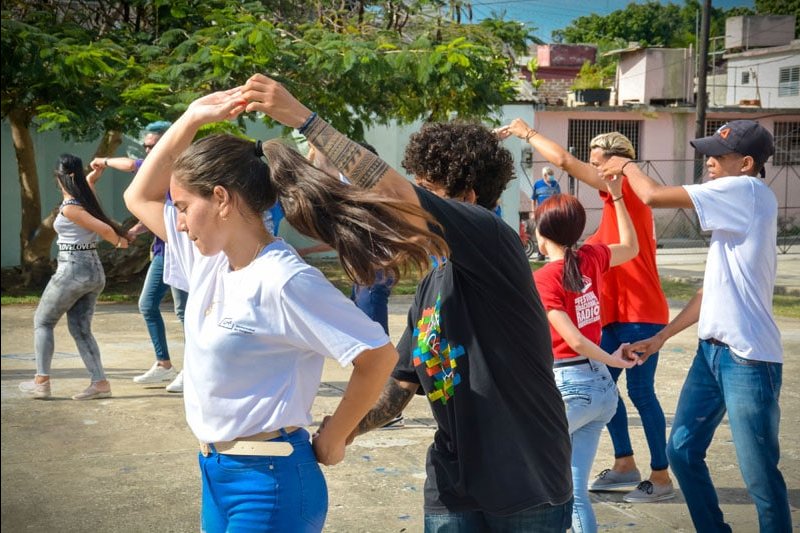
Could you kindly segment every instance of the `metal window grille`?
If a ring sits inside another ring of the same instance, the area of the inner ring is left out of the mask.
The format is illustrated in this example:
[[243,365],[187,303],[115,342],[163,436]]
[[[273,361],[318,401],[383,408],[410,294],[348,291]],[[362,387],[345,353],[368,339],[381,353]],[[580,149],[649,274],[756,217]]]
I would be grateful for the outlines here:
[[800,164],[800,121],[794,121],[792,122],[775,122],[774,127],[775,151],[773,158],[773,164],[779,166]]
[[742,71],[741,74],[741,85],[745,85],[749,84],[750,80],[750,72],[748,71]]
[[710,136],[714,134],[719,128],[731,120],[735,119],[714,119],[712,120],[707,120],[705,128],[705,136]]
[[792,66],[794,67],[780,68],[779,73],[779,81],[778,96],[796,96],[800,94],[800,66]]
[[640,121],[630,120],[586,120],[570,119],[568,123],[568,134],[567,145],[572,153],[581,161],[589,162],[589,143],[596,135],[617,131],[630,139],[638,157],[640,150]]

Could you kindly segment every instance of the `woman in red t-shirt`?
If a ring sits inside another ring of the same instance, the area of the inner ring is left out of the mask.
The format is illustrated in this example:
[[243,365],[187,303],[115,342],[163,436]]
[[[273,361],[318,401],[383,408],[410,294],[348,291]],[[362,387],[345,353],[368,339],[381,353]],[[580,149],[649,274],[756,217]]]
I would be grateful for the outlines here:
[[574,503],[572,529],[577,532],[596,532],[597,526],[588,491],[589,477],[602,430],[616,412],[618,397],[616,385],[606,365],[621,368],[631,368],[638,361],[625,359],[618,348],[612,355],[599,347],[601,333],[600,294],[603,274],[611,267],[632,259],[638,254],[638,242],[623,200],[621,180],[607,182],[617,214],[620,244],[592,244],[573,249],[585,227],[586,217],[584,208],[574,196],[558,194],[545,201],[535,210],[536,236],[539,247],[552,261],[536,272],[534,278],[550,323],[555,361],[554,368],[555,378],[565,404],[572,445],[572,462]]
[[[640,252],[636,258],[610,270],[603,276],[603,289],[600,295],[602,314],[602,349],[612,352],[623,343],[631,343],[652,337],[669,321],[668,303],[661,287],[656,260],[656,244],[654,220],[651,209],[634,194],[625,176],[620,175],[624,201],[638,239]],[[666,420],[655,390],[655,375],[658,363],[658,352],[641,364],[625,371],[628,396],[639,413],[650,453],[651,476],[643,481],[635,460],[628,425],[627,409],[621,397],[618,403],[617,412],[607,426],[614,448],[615,459],[612,468],[602,469],[589,490],[600,491],[637,486],[622,498],[629,503],[653,502],[675,497],[675,492],[669,475],[666,451]],[[635,159],[635,151],[630,140],[619,132],[604,133],[593,138],[590,143],[590,159],[588,163],[577,159],[560,145],[530,127],[520,118],[496,131],[501,138],[512,134],[525,140],[545,158],[582,182],[598,190],[603,203],[602,217],[597,231],[584,242],[589,243],[619,243],[614,203],[597,169],[613,155]],[[611,367],[612,376],[616,382],[623,370]]]

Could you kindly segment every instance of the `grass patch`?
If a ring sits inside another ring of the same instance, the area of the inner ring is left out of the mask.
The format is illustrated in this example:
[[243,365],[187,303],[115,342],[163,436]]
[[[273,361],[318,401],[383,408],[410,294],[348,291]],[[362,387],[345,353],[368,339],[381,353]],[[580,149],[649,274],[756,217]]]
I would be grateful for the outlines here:
[[[120,303],[137,303],[146,272],[144,271],[135,277],[125,280],[109,280],[105,289],[99,298],[99,302]],[[43,288],[27,288],[16,286],[11,279],[4,279],[0,305],[25,304],[38,304]],[[353,283],[347,278],[337,260],[309,261],[322,272],[331,283],[349,297]],[[662,288],[667,298],[675,302],[688,302],[698,289],[698,285],[685,281],[668,278],[661,278]],[[800,295],[792,294],[776,294],[773,299],[773,310],[775,315],[780,317],[800,319]],[[405,275],[393,289],[393,294],[404,295],[411,295],[415,293],[418,281],[423,277],[415,271]],[[544,266],[545,262],[531,261],[532,271]]]

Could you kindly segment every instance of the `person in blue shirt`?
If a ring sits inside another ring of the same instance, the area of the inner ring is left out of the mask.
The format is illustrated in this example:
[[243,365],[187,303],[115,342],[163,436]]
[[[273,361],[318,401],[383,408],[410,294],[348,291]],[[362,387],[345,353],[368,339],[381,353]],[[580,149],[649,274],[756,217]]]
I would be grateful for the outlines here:
[[[560,185],[556,179],[552,167],[546,166],[542,168],[542,178],[536,181],[533,186],[533,190],[531,198],[532,201],[531,216],[538,206],[553,195],[561,193]],[[540,251],[537,256],[537,260],[544,261],[545,257]]]

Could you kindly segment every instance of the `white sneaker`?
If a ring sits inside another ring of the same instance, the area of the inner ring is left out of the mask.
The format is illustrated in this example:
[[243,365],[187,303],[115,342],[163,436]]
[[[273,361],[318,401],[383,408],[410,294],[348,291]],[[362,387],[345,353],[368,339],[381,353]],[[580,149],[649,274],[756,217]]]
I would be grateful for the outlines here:
[[173,393],[183,393],[183,375],[181,370],[177,376],[171,383],[166,386],[166,391]]
[[157,361],[148,371],[141,375],[133,378],[134,382],[142,384],[150,384],[173,380],[177,376],[177,371],[174,367],[166,368],[159,366]]

